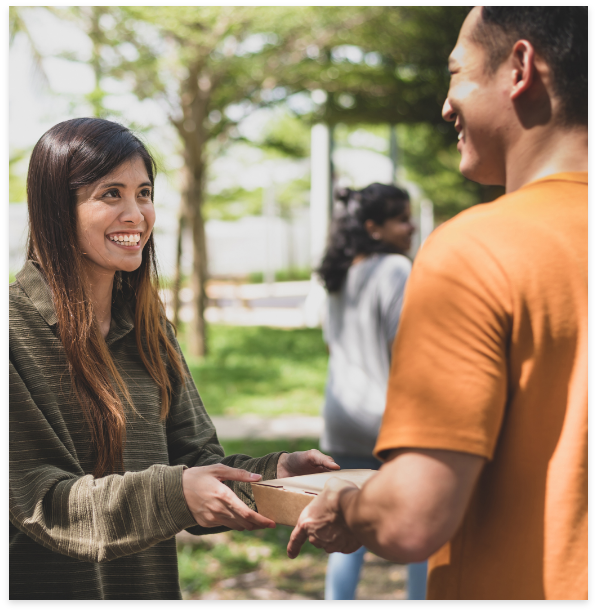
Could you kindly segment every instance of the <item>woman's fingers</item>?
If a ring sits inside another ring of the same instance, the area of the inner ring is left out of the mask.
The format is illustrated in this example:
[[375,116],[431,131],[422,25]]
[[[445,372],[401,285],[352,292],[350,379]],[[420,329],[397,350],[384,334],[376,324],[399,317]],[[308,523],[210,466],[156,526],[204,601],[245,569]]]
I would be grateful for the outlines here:
[[249,530],[274,527],[275,523],[248,508],[222,481],[227,480],[247,482],[255,482],[261,479],[260,475],[251,473],[245,470],[233,468],[219,464],[190,468],[183,471],[183,491],[188,507],[197,523],[204,527],[213,527],[222,525],[237,530]]
[[271,528],[275,527],[275,523],[271,520],[250,509],[242,502],[228,489],[231,497],[228,501],[228,506],[235,514],[245,527],[243,528],[250,530],[267,528]]
[[314,472],[320,472],[340,469],[340,466],[332,459],[334,458],[328,456],[316,449],[305,451],[305,460],[312,468]]
[[239,468],[234,468],[221,464],[214,464],[210,466],[206,466],[212,474],[214,476],[220,480],[228,480],[246,482],[258,482],[263,477],[259,474],[255,474]]

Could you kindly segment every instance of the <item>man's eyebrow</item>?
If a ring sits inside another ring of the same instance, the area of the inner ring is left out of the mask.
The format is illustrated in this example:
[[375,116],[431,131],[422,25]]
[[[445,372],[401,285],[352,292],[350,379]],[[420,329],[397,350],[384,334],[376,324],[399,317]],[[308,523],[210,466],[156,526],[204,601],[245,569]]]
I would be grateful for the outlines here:
[[[113,183],[108,182],[110,183],[105,183],[98,186],[99,189],[104,189],[110,187],[126,187],[126,185],[122,183],[112,182]],[[152,184],[149,182],[144,182],[138,185],[138,187],[142,187],[147,186],[152,187]]]

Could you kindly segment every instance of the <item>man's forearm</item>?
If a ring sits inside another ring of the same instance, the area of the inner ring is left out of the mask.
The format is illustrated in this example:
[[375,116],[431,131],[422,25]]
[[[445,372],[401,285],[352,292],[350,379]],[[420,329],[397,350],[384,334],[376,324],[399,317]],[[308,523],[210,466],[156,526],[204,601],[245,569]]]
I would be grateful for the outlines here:
[[484,458],[462,453],[425,449],[405,450],[396,453],[381,469],[379,473],[369,480],[360,491],[353,489],[342,491],[339,502],[343,517],[348,527],[358,540],[370,550],[382,557],[400,563],[420,562],[426,559],[452,537],[460,523],[474,484],[484,463]]
[[411,530],[411,538],[399,527],[407,521],[407,517],[401,517],[399,507],[388,508],[378,497],[376,483],[372,482],[369,486],[363,488],[363,490],[347,489],[340,493],[339,504],[345,521],[348,527],[358,540],[369,550],[383,558],[399,563],[409,563],[423,561],[428,557],[428,553],[413,536],[416,530]]

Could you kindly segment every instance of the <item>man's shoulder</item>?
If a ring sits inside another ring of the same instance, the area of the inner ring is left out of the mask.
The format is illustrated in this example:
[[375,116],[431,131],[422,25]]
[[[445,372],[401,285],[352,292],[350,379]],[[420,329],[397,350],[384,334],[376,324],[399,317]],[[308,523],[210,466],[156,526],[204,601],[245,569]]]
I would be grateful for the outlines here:
[[[559,226],[563,210],[567,216],[583,213],[583,204],[586,211],[587,197],[586,173],[562,173],[544,177],[525,185],[517,190],[499,197],[493,202],[476,205],[460,213],[440,226],[432,234],[434,241],[438,242],[445,241],[453,245],[480,242],[501,244],[506,237],[511,246],[519,238],[524,241],[541,227]],[[575,208],[571,205],[575,202],[580,205]],[[465,237],[473,239],[462,242]]]

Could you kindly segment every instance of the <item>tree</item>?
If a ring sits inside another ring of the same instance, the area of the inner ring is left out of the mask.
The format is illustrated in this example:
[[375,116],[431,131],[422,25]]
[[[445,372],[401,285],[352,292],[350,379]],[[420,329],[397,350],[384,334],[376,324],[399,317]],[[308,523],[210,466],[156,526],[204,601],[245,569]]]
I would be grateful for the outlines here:
[[[206,171],[210,156],[237,134],[234,128],[254,109],[278,104],[290,93],[309,89],[310,72],[321,70],[307,50],[316,45],[328,44],[338,30],[353,28],[363,23],[381,8],[369,7],[328,9],[271,7],[204,7],[74,7],[64,14],[76,19],[90,36],[94,44],[92,64],[99,78],[96,90],[100,93],[101,77],[111,76],[127,82],[140,100],[150,98],[161,102],[181,140],[184,160],[181,224],[188,223],[192,229],[194,252],[192,286],[196,299],[189,347],[192,354],[204,355],[207,347],[204,317],[207,270],[203,208]],[[305,71],[291,69],[302,63],[308,64]]]
[[[204,317],[207,270],[204,216],[206,171],[210,162],[225,146],[241,139],[237,127],[253,110],[282,104],[296,94],[321,89],[328,93],[325,103],[303,114],[302,120],[353,123],[417,124],[423,122],[434,125],[447,147],[454,143],[454,135],[444,128],[439,112],[447,86],[446,59],[455,41],[465,10],[460,7],[186,7],[74,7],[51,10],[75,21],[89,35],[93,46],[91,62],[97,83],[88,100],[97,116],[113,115],[105,106],[104,78],[111,77],[127,85],[139,100],[150,99],[160,103],[179,137],[184,160],[180,226],[187,224],[192,229],[194,252],[192,286],[196,298],[189,347],[192,354],[204,355],[207,347]],[[261,144],[291,153],[294,144],[274,133]]]

